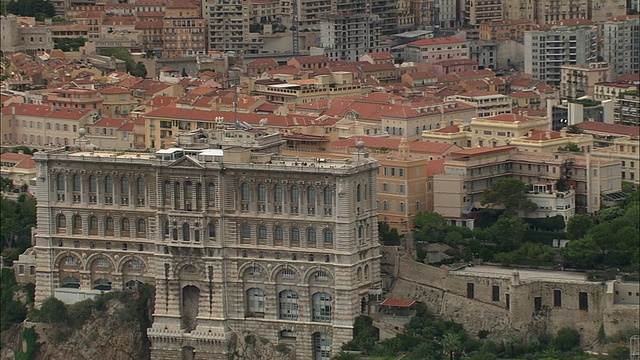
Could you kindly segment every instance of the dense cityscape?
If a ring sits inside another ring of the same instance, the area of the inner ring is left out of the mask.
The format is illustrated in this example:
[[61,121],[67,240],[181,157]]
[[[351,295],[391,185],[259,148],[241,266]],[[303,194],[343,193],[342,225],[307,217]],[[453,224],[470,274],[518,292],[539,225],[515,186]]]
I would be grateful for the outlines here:
[[0,0],[1,264],[0,359],[124,359],[191,360],[200,359],[349,360],[640,359],[640,40],[640,3],[636,0],[166,0]]

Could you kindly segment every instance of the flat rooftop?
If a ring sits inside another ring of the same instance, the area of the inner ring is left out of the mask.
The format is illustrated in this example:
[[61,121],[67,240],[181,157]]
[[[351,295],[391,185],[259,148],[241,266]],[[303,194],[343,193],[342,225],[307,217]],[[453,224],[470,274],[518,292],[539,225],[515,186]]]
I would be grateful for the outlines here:
[[505,276],[511,276],[515,270],[518,272],[521,280],[538,280],[542,279],[547,280],[560,280],[587,281],[586,277],[586,273],[580,272],[553,270],[532,269],[485,265],[475,265],[472,267],[467,267],[462,270],[456,271],[454,272],[466,275],[479,276],[491,275],[504,277]]

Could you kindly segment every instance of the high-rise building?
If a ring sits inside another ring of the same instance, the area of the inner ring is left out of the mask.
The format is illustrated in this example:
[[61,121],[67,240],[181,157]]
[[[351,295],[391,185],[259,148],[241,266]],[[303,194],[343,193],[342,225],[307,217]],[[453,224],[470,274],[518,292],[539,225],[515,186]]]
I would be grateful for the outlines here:
[[626,16],[613,18],[612,20],[604,23],[602,33],[603,41],[603,45],[602,53],[604,61],[608,63],[611,71],[611,77],[614,81],[616,77],[640,72],[640,14],[633,16]]
[[[351,339],[355,317],[366,311],[368,302],[380,293],[380,254],[377,234],[376,181],[378,163],[359,146],[352,158],[339,160],[280,156],[278,151],[284,144],[279,135],[220,129],[213,131],[184,134],[177,145],[186,144],[193,149],[173,148],[154,152],[112,152],[96,149],[81,135],[78,146],[38,153],[35,158],[37,170],[38,223],[35,248],[37,266],[36,283],[36,303],[54,295],[66,302],[73,302],[110,290],[123,290],[147,283],[156,287],[152,328],[148,329],[152,359],[180,359],[198,357],[213,359],[226,358],[231,340],[257,336],[275,346],[287,347],[299,359],[329,359],[341,345]],[[263,150],[241,147],[259,140]]]
[[527,31],[524,38],[525,44],[525,73],[554,87],[560,88],[561,82],[561,66],[566,65],[573,65],[586,66],[591,63],[597,62],[597,28],[593,26],[570,27],[566,26],[555,26],[548,30]]
[[464,13],[463,18],[465,23],[472,25],[478,25],[487,21],[501,21],[503,18],[503,7],[502,0],[465,0],[464,5]]

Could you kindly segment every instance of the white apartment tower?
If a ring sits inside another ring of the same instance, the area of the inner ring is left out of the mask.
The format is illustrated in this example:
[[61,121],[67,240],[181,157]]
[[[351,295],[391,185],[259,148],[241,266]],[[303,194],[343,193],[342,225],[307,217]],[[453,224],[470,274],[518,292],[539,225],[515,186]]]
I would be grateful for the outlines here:
[[577,27],[555,26],[548,30],[530,31],[525,32],[524,40],[525,44],[525,73],[532,75],[536,79],[544,81],[549,85],[559,89],[561,84],[561,66],[566,65],[575,65],[586,66],[597,61],[597,28],[593,26],[581,26]]
[[611,71],[611,77],[613,80],[617,77],[640,72],[640,17],[636,16],[635,17],[629,16],[618,20],[608,21],[603,24],[603,49],[602,53],[604,61],[608,63]]
[[[283,157],[274,152],[254,152],[249,148],[210,149],[204,145],[208,140],[198,136],[198,150],[172,148],[154,153],[102,151],[86,146],[86,139],[78,139],[79,146],[38,153],[35,158],[37,169],[38,222],[35,249],[37,266],[36,285],[36,302],[41,303],[50,296],[75,300],[109,290],[123,290],[145,283],[154,284],[156,292],[152,326],[148,331],[151,342],[151,358],[164,360],[190,358],[227,359],[230,342],[252,335],[276,345],[287,346],[296,358],[329,360],[343,344],[351,339],[354,318],[364,312],[371,293],[379,294],[380,280],[380,254],[377,234],[376,179],[378,163],[367,155],[362,146],[349,160]],[[255,139],[257,134],[230,129],[228,136]],[[276,135],[272,135],[275,145],[285,143]]]

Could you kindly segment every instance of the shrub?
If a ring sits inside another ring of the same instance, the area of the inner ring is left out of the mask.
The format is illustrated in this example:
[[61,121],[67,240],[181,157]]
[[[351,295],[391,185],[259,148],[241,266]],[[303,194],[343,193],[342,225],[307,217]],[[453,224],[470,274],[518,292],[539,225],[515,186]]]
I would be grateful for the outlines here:
[[580,345],[580,333],[576,330],[572,328],[563,328],[558,331],[556,336],[552,342],[552,346],[560,351],[567,352]]
[[50,297],[44,301],[41,307],[38,321],[45,323],[58,324],[66,324],[68,320],[68,317],[66,305],[61,301],[54,297]]

